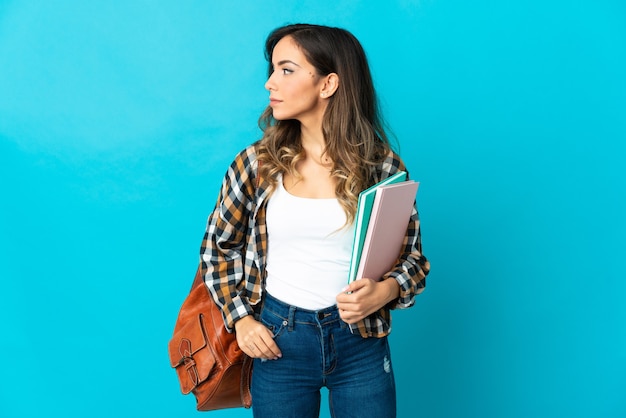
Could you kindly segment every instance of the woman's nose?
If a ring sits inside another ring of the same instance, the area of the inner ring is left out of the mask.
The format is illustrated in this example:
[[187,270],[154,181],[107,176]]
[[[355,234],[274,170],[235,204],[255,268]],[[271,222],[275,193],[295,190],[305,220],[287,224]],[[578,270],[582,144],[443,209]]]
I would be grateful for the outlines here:
[[265,89],[269,91],[274,90],[275,90],[275,84],[273,80],[273,72],[272,75],[270,75],[265,84]]

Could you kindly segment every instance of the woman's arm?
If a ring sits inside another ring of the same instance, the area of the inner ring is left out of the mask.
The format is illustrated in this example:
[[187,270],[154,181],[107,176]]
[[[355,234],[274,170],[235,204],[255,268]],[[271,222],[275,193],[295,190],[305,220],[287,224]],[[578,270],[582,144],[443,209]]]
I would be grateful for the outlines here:
[[[416,206],[414,206],[403,242],[401,252],[396,263],[390,271],[384,275],[381,281],[365,280],[358,280],[351,283],[337,298],[338,306],[343,320],[349,323],[355,323],[386,306],[390,308],[409,308],[415,303],[415,297],[425,289],[426,276],[430,269],[430,264],[422,253],[420,225],[419,217]],[[401,170],[406,170],[404,163],[395,153],[390,153],[387,159],[382,165],[382,170],[380,174],[381,180]]]
[[380,309],[389,303],[398,299],[400,292],[400,288],[395,280],[390,280],[376,281],[369,279],[361,279],[354,281],[344,288],[341,293],[337,296],[337,306],[339,310],[340,316],[346,323],[352,324],[357,322]]
[[249,221],[256,204],[256,176],[252,167],[253,161],[252,147],[239,154],[226,173],[216,206],[209,219],[201,250],[202,265],[205,282],[216,304],[221,308],[226,328],[230,332],[235,331],[239,347],[250,357],[273,359],[280,357],[282,353],[274,342],[270,331],[253,317],[254,312],[245,293],[245,280],[250,278],[244,277],[247,242],[251,231]]
[[428,273],[430,266],[428,261],[421,253],[421,242],[419,230],[419,222],[415,209],[404,240],[403,250],[394,268],[379,281],[364,279],[354,281],[337,296],[337,303],[342,319],[349,324],[355,323],[386,306],[390,308],[408,308],[414,304],[415,296],[423,291],[425,284],[425,277]]
[[246,157],[249,152],[245,151],[240,153],[229,167],[224,178],[215,208],[209,217],[201,249],[202,271],[205,282],[214,300],[222,311],[226,327],[231,333],[234,328],[234,324],[238,319],[254,313],[246,297],[242,295],[244,275],[244,261],[246,246],[246,239],[249,232],[248,222],[253,202],[255,189],[252,180],[252,170],[250,166],[250,159]]

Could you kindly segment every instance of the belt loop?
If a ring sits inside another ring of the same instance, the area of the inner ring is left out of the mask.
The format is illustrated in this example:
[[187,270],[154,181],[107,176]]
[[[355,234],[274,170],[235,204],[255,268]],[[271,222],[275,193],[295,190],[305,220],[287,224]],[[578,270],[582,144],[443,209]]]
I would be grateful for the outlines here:
[[293,331],[294,325],[294,320],[296,308],[295,306],[291,306],[289,307],[288,322],[288,330],[289,332]]

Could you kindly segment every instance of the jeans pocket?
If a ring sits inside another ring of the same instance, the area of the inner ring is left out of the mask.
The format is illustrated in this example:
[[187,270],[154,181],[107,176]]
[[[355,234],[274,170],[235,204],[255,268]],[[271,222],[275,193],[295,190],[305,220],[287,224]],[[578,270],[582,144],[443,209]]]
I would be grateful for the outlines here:
[[274,339],[278,338],[286,328],[288,324],[287,319],[280,316],[268,310],[264,309],[261,313],[260,318],[260,322],[268,328],[272,334]]

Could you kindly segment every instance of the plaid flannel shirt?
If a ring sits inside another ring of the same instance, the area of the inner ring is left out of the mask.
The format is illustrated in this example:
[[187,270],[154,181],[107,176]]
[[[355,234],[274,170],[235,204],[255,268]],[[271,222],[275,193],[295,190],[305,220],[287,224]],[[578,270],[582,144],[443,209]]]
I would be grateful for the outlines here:
[[[227,170],[216,206],[209,217],[201,249],[201,264],[204,280],[214,300],[221,309],[227,331],[233,332],[235,322],[245,316],[253,314],[261,301],[265,282],[265,272],[267,245],[265,210],[270,191],[268,182],[257,176],[258,162],[253,144],[238,154]],[[391,332],[391,318],[390,309],[412,307],[416,295],[422,292],[425,286],[425,278],[430,268],[429,262],[422,254],[418,212],[414,206],[403,245],[403,250],[395,266],[382,278],[396,280],[400,287],[400,295],[398,299],[351,326],[353,332],[358,331],[362,337],[383,337]],[[399,156],[391,152],[384,162],[373,173],[373,181],[377,182],[401,170],[407,170]]]

